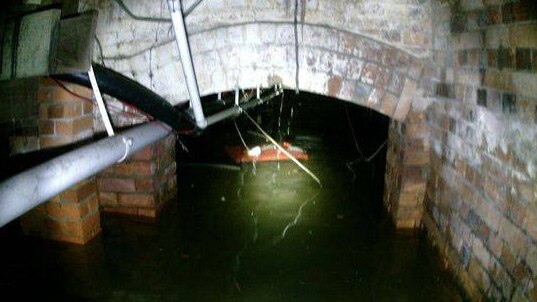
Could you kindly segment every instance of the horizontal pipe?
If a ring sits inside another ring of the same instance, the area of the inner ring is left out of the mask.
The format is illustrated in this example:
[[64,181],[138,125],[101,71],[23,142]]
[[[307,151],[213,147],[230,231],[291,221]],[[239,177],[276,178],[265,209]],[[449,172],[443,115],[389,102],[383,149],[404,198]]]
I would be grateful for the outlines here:
[[51,160],[14,176],[0,183],[0,227],[1,227],[42,203],[91,176],[95,175],[106,168],[149,145],[167,136],[171,132],[170,128],[159,122],[151,122],[133,128],[115,136],[109,137],[59,156]]
[[207,122],[207,126],[209,126],[231,117],[238,115],[242,112],[242,108],[237,106],[235,106],[221,111],[213,115],[209,116],[206,118]]
[[277,90],[269,95],[268,96],[253,100],[244,102],[240,106],[236,106],[229,108],[210,116],[206,117],[207,122],[207,126],[209,126],[219,122],[225,119],[239,115],[245,110],[250,109],[259,105],[277,96],[283,92],[281,89]]

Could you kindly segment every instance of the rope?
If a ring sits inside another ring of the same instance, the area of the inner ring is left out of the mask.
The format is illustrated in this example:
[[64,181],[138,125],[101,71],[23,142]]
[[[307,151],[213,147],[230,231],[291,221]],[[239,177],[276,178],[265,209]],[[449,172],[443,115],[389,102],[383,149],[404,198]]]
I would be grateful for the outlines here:
[[386,139],[374,153],[369,157],[365,159],[366,162],[370,162],[380,151],[387,143],[388,140]]
[[273,144],[283,153],[305,172],[309,175],[318,183],[321,188],[322,186],[321,182],[317,176],[301,163],[291,154],[280,145],[267,133],[261,128],[249,114],[245,111],[244,112],[245,116],[250,120],[267,139]]
[[351,121],[348,111],[346,103],[344,106],[347,119],[349,126],[351,130],[352,136],[357,150],[360,156],[360,159],[364,158],[364,156],[361,150],[357,141],[356,137]]
[[122,0],[114,0],[120,7],[123,10],[132,18],[139,21],[154,22],[162,23],[163,22],[168,23],[172,23],[171,19],[167,18],[148,17],[144,16],[138,16],[133,14],[128,7],[124,4]]
[[241,141],[246,150],[250,150],[250,149],[247,145],[241,133],[235,120],[233,122],[236,130]]

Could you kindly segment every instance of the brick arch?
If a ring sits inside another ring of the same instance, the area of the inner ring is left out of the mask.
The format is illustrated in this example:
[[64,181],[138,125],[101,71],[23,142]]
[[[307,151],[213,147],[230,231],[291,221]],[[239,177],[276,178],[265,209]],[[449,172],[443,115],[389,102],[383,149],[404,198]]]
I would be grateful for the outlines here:
[[[334,97],[373,109],[396,120],[404,121],[409,111],[423,67],[420,59],[402,50],[356,33],[327,26],[310,25],[299,26],[298,61],[300,90]],[[201,94],[205,95],[224,90],[233,90],[237,85],[242,88],[251,88],[259,85],[266,86],[281,83],[290,88],[295,88],[296,65],[294,31],[293,23],[280,23],[268,24],[248,23],[191,34],[190,41]]]

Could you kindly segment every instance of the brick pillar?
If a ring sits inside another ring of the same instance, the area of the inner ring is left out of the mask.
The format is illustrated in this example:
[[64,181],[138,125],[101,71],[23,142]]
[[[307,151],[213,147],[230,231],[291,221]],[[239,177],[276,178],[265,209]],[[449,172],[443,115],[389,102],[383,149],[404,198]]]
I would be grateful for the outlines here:
[[392,120],[389,131],[389,139],[385,180],[384,205],[394,222],[397,228],[403,229],[419,227],[421,222],[426,185],[426,175],[430,159],[428,139],[426,135],[425,118],[425,114],[420,112],[411,111],[407,117],[406,121],[403,123]]
[[43,238],[80,244],[84,244],[96,236],[100,231],[100,218],[97,199],[95,179],[86,180],[56,196],[22,216],[21,223],[25,234]]
[[[69,144],[89,138],[93,136],[93,107],[92,103],[84,100],[72,94],[58,85],[57,83],[49,79],[42,79],[39,84],[38,96],[39,104],[39,122],[40,144],[41,148],[55,147]],[[77,85],[64,83],[65,87],[76,94],[88,99],[92,98],[91,90]]]
[[102,210],[106,212],[151,218],[155,218],[166,203],[172,199],[176,192],[175,136],[171,135],[153,144],[136,153],[125,162],[113,166],[104,171],[97,177],[99,204]]
[[[21,220],[23,229],[26,234],[38,236],[44,238],[81,244],[85,243],[97,235],[100,231],[100,223],[97,198],[95,179],[90,178],[54,197],[49,201],[35,208],[23,216]],[[38,88],[40,148],[56,147],[69,144],[89,138],[93,135],[93,104],[69,92],[50,79],[40,79]],[[64,84],[65,88],[85,98],[91,99],[92,95],[90,90],[74,84]]]

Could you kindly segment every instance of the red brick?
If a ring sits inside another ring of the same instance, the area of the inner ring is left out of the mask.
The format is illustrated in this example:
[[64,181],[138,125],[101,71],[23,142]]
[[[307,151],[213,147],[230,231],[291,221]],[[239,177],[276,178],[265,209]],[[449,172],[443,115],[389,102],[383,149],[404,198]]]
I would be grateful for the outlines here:
[[399,203],[399,208],[406,207],[410,207],[410,206],[414,207],[420,204],[423,194],[418,194],[410,192],[410,193],[401,192],[400,195],[398,203]]
[[153,159],[153,150],[152,146],[148,146],[143,149],[137,152],[132,156],[131,160],[144,161],[148,161],[152,159]]
[[152,179],[142,178],[144,179],[136,179],[135,184],[136,182],[136,191],[139,192],[153,192],[155,187],[155,184]]
[[361,79],[362,82],[369,85],[373,85],[375,82],[380,71],[380,68],[376,64],[368,63],[364,68],[362,72]]
[[384,114],[388,116],[392,116],[397,104],[397,99],[394,95],[389,93],[385,93],[381,101],[381,103],[379,111]]
[[117,204],[117,195],[116,193],[106,192],[99,192],[98,195],[99,204],[101,207],[105,207],[116,206]]
[[135,216],[138,215],[138,208],[130,207],[106,207],[102,210],[107,213],[111,213],[118,214]]
[[82,133],[80,132],[91,130],[93,129],[93,116],[89,115],[76,119],[75,118],[73,129],[75,134]]
[[39,122],[39,132],[40,134],[51,135],[55,134],[55,124],[53,121],[49,120],[42,120],[40,121]]
[[157,210],[155,209],[146,209],[141,208],[137,209],[137,215],[140,216],[151,218],[156,218],[157,214]]
[[46,214],[51,217],[55,219],[61,219],[62,217],[62,211],[61,204],[59,203],[49,201],[45,203]]
[[386,91],[390,83],[391,75],[391,70],[386,68],[379,68],[377,76],[375,80],[375,87],[379,88]]
[[74,84],[72,84],[71,87],[69,87],[71,91],[72,91],[78,95],[82,96],[88,99],[91,99],[93,96],[92,90],[86,87]]
[[71,188],[61,193],[61,199],[66,202],[76,203],[84,200],[96,192],[95,179],[91,179],[82,182]]
[[41,148],[55,147],[65,145],[71,143],[75,141],[75,137],[74,136],[66,135],[42,135],[40,138],[40,144]]
[[94,212],[96,213],[90,215],[87,217],[82,221],[81,230],[84,237],[85,242],[89,241],[91,239],[99,233],[101,229],[100,226],[100,216],[98,212]]
[[40,77],[38,81],[39,86],[41,87],[45,87],[49,86],[52,87],[56,87],[57,85],[56,81],[53,79],[49,77]]
[[404,157],[404,163],[407,165],[413,165],[420,166],[428,164],[430,160],[430,153],[427,149],[427,151],[409,151],[405,152]]
[[43,104],[43,103],[39,105],[39,119],[43,120],[48,118],[48,109],[49,105],[47,104]]
[[399,229],[411,229],[416,228],[416,227],[418,223],[415,219],[406,219],[408,220],[397,219],[396,224],[396,228]]
[[398,208],[398,211],[397,215],[398,219],[407,220],[407,219],[411,219],[415,221],[420,221],[423,210],[421,206],[422,205],[417,205],[401,206],[401,204]]
[[70,103],[56,104],[50,105],[48,108],[48,115],[46,115],[50,118],[67,118],[80,116],[82,114],[82,110],[80,102],[68,102]]
[[60,227],[62,233],[55,233],[48,236],[51,239],[59,241],[62,241],[79,244],[85,244],[96,236],[101,231],[100,224],[100,218],[98,213],[93,214],[95,215],[90,215],[82,221],[76,222],[67,222],[59,223],[57,227]]
[[147,176],[155,174],[156,167],[155,163],[150,161],[131,161],[115,165],[114,171],[117,175],[122,176]]
[[338,97],[341,90],[342,84],[342,78],[339,76],[334,76],[330,78],[328,82],[328,94],[329,96]]
[[53,101],[54,97],[54,88],[40,86],[38,89],[38,101],[41,102],[48,102]]
[[[408,181],[403,179],[403,181],[401,187],[401,191],[405,193],[411,193],[415,195],[416,195],[416,200],[422,200],[423,197],[425,192],[426,186],[426,182],[424,181],[420,182],[416,182]],[[403,194],[402,192],[401,195]]]
[[155,206],[155,198],[154,194],[128,194],[120,193],[122,194],[118,194],[118,203],[121,205],[136,207],[151,207]]
[[537,241],[537,214],[533,211],[527,211],[526,214],[523,225],[527,232],[530,237],[531,238],[535,241]]
[[415,181],[420,182],[424,180],[423,178],[422,171],[422,167],[418,166],[405,166],[403,167],[402,176],[404,180],[405,178],[405,181]]
[[56,134],[61,135],[75,135],[80,133],[84,131],[91,130],[93,129],[93,116],[84,116],[66,120],[55,120],[56,126]]
[[127,178],[98,178],[98,188],[99,192],[136,192],[135,180]]
[[84,101],[82,105],[83,107],[83,109],[82,114],[84,115],[93,114],[93,103],[87,102],[89,101]]
[[[75,100],[79,100],[79,98],[75,96],[66,90],[59,86],[57,86],[57,87],[53,89],[53,101],[58,102],[70,102]],[[68,85],[65,85],[69,90]]]
[[71,118],[71,120],[57,120],[55,121],[56,129],[56,134],[64,136],[73,135],[74,133],[74,129],[73,124],[74,126],[74,122]]
[[531,204],[536,202],[536,200],[534,190],[534,185],[531,183],[523,182],[521,181],[517,183],[517,189],[520,197],[526,202]]
[[398,104],[394,113],[394,119],[399,121],[403,121],[406,117],[411,107],[412,99],[413,101],[415,91],[417,87],[417,83],[409,79],[408,78],[405,82],[403,90],[399,99]]

